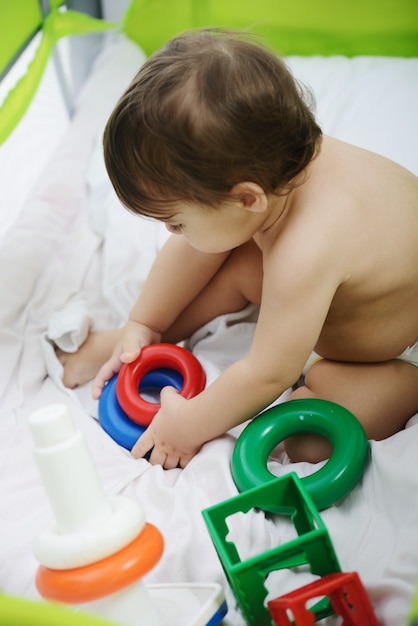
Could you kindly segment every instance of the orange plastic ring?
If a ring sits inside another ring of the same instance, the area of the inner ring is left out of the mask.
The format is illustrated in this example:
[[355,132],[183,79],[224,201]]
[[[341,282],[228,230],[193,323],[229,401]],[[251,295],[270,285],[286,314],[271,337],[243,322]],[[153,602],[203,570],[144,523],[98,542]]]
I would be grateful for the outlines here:
[[44,598],[70,604],[76,604],[92,601],[114,593],[142,578],[159,560],[163,552],[164,542],[160,532],[153,524],[146,523],[140,534],[124,548],[112,555],[89,565],[67,570],[56,570],[41,566],[38,569],[35,580],[36,586],[39,592]]
[[143,348],[138,358],[134,362],[123,365],[119,372],[116,384],[116,393],[119,404],[131,420],[143,426],[148,426],[159,409],[161,404],[146,401],[140,394],[138,390],[142,378],[150,372],[159,368],[170,368],[181,374],[183,378],[183,385],[180,392],[183,397],[191,398],[205,389],[206,379],[205,373],[200,363],[192,353],[182,347],[172,344],[152,344]]

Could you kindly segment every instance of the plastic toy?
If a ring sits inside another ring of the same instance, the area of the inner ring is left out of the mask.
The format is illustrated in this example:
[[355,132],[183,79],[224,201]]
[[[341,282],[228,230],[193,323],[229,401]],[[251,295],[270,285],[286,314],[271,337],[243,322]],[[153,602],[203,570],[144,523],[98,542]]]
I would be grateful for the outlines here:
[[[159,560],[163,551],[163,538],[156,527],[146,522],[142,506],[135,500],[122,496],[106,497],[81,432],[76,429],[64,405],[51,405],[32,414],[28,420],[34,443],[34,455],[55,516],[55,524],[40,534],[34,546],[35,555],[41,563],[36,576],[36,585],[43,598],[75,605],[126,626],[164,626],[205,625],[216,626],[228,610],[220,585],[156,585],[151,588],[143,583],[142,578]],[[161,607],[169,608],[170,616],[163,615]]]
[[[332,606],[335,614],[342,617],[344,626],[379,626],[378,622],[371,604],[357,572],[329,574],[311,583],[268,602],[270,612],[276,626],[315,626],[315,614],[305,606],[308,601],[321,596],[329,597]],[[289,617],[289,609],[293,617],[293,621]]]
[[160,407],[159,403],[146,400],[147,391],[159,391],[165,386],[169,385],[174,387],[185,397],[191,397],[204,389],[206,380],[204,371],[199,362],[190,352],[178,346],[170,344],[153,344],[143,349],[139,358],[131,364],[125,364],[117,375],[112,378],[104,388],[100,397],[98,407],[99,421],[104,430],[120,445],[130,450],[144,431]]
[[[103,429],[120,445],[128,450],[131,450],[139,437],[147,428],[133,421],[132,421],[119,404],[117,397],[116,390],[117,375],[115,375],[105,386],[100,397],[98,407],[99,421]],[[183,378],[178,372],[168,369],[158,369],[151,372],[144,377],[139,387],[139,393],[145,394],[148,390],[161,390],[162,387],[170,385],[180,391],[183,384]]]
[[[298,476],[293,472],[244,492],[228,500],[204,510],[203,516],[229,583],[248,626],[271,626],[271,616],[265,604],[267,592],[264,582],[271,571],[293,568],[308,565],[311,572],[320,576],[341,571],[340,566],[327,530],[313,501]],[[239,512],[245,513],[254,508],[277,512],[290,518],[294,525],[297,535],[295,539],[272,548],[265,552],[242,561],[237,548],[229,537],[230,531],[226,522],[227,518]],[[326,597],[310,609],[315,613],[316,619],[321,619],[334,613]]]
[[122,408],[130,419],[144,426],[148,426],[159,408],[159,404],[145,400],[138,392],[139,385],[144,376],[153,370],[160,368],[170,368],[180,373],[183,378],[183,385],[180,392],[185,398],[191,398],[204,389],[206,381],[205,373],[199,362],[192,353],[179,346],[171,344],[153,344],[143,348],[139,357],[134,362],[123,365],[118,375],[116,386],[117,398]]
[[[107,499],[100,484],[98,476],[80,431],[76,430],[65,406],[52,405],[30,415],[29,422],[35,445],[34,454],[55,514],[56,524],[53,528],[41,534],[35,546],[35,555],[41,563],[36,576],[36,585],[41,595],[48,599],[74,604],[86,603],[95,601],[95,612],[119,619],[124,624],[133,625],[132,616],[140,612],[146,624],[159,625],[159,616],[140,578],[158,562],[163,550],[163,537],[154,526],[145,523],[145,516],[141,505],[137,501],[119,496]],[[113,615],[107,609],[108,601],[100,604],[99,599],[113,593],[111,604]]]
[[123,365],[118,375],[114,376],[105,386],[100,397],[98,408],[99,421],[104,430],[120,445],[130,450],[149,424],[160,407],[158,402],[148,400],[146,396],[148,391],[159,392],[165,386],[174,386],[185,398],[190,398],[204,389],[206,382],[205,373],[199,362],[193,354],[178,346],[170,344],[154,344],[144,348],[137,360],[130,364]]
[[[302,479],[304,486],[319,510],[326,508],[345,496],[356,484],[363,474],[368,457],[368,442],[364,431],[359,421],[346,409],[334,403],[323,400],[300,399],[286,402],[268,409],[253,420],[244,430],[238,439],[233,452],[232,461],[232,474],[237,487],[241,492],[271,481],[274,476],[267,468],[267,461],[270,453],[279,443],[289,436],[300,433],[316,433],[330,439],[333,448],[331,457],[321,469]],[[281,513],[274,503],[267,508],[263,506],[264,510],[275,513]]]

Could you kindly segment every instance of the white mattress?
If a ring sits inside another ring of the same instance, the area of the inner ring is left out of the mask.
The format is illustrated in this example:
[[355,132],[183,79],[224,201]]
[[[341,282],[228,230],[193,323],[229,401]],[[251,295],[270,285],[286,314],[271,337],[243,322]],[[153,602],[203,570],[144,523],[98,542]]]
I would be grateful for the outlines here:
[[[133,44],[119,36],[110,40],[78,102],[77,114],[18,218],[5,236],[0,249],[0,275],[2,299],[0,307],[0,505],[0,590],[31,598],[39,598],[33,580],[38,565],[31,550],[36,535],[51,521],[52,513],[32,455],[27,419],[32,411],[50,403],[65,402],[85,435],[107,493],[124,493],[142,501],[148,521],[158,526],[165,538],[164,556],[147,577],[146,582],[218,582],[223,585],[230,609],[226,621],[230,626],[241,626],[245,622],[237,609],[201,515],[201,510],[237,493],[230,472],[230,458],[239,429],[205,445],[185,470],[167,470],[133,458],[104,433],[94,418],[97,408],[90,398],[89,385],[75,392],[65,389],[60,381],[61,371],[48,338],[53,323],[66,340],[80,342],[89,323],[98,329],[122,324],[165,235],[160,225],[132,216],[119,206],[106,176],[101,155],[101,131],[112,106],[143,60],[143,54]],[[343,570],[359,572],[382,626],[402,626],[409,611],[418,571],[418,474],[416,470],[418,428],[413,417],[406,430],[382,442],[371,442],[371,459],[361,481],[343,501],[322,512]],[[288,60],[295,74],[312,87],[317,98],[319,120],[327,133],[384,154],[418,174],[418,60],[374,58],[293,58]],[[252,339],[253,323],[243,320],[231,326],[222,317],[194,337],[193,350],[202,363],[210,383],[230,363],[246,351]],[[292,536],[287,520],[254,512],[230,522],[242,554],[257,554]],[[269,598],[310,580],[309,574],[297,575],[285,570],[268,577]],[[303,476],[316,469],[308,464],[290,464],[272,460],[269,467],[277,476],[292,470]]]

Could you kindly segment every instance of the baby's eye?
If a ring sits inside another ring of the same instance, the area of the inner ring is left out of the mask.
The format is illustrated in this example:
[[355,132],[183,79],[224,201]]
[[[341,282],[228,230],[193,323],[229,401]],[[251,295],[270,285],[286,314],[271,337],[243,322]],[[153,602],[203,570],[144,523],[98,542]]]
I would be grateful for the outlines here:
[[181,233],[184,227],[184,225],[182,224],[166,224],[168,230],[173,233],[176,234],[177,234]]

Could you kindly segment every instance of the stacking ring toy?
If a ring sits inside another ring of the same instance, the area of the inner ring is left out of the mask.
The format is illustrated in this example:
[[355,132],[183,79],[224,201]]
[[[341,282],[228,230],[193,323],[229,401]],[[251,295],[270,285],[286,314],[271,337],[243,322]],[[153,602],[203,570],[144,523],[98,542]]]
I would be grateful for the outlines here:
[[42,565],[38,568],[35,580],[37,588],[43,597],[50,600],[72,604],[89,602],[117,592],[140,579],[159,561],[163,551],[164,543],[161,533],[154,525],[146,523],[143,529],[135,539],[119,551],[100,560],[81,567],[59,570],[48,568]]
[[[116,388],[117,374],[104,386],[99,401],[98,408],[99,422],[104,430],[117,443],[126,449],[130,451],[138,439],[146,429],[146,427],[132,421],[121,407],[116,394]],[[151,372],[144,377],[138,390],[143,392],[150,389],[159,390],[163,387],[169,385],[180,391],[183,384],[183,378],[178,372],[168,369],[158,369]]]
[[[346,495],[355,485],[363,473],[368,456],[368,442],[363,427],[353,414],[339,405],[325,400],[298,399],[286,402],[266,410],[253,420],[244,430],[238,439],[233,452],[231,469],[234,481],[239,491],[245,491],[251,488],[262,485],[276,477],[267,469],[267,461],[270,453],[280,442],[292,435],[303,433],[316,433],[330,440],[332,447],[331,457],[319,470],[301,480],[319,510],[325,509]],[[273,513],[282,513],[278,506],[264,509]]]
[[185,349],[173,344],[152,344],[143,348],[138,358],[134,362],[122,365],[116,383],[116,391],[118,400],[122,408],[131,420],[143,426],[148,426],[159,409],[159,404],[145,400],[138,391],[141,380],[151,371],[160,368],[168,368],[180,373],[183,379],[183,385],[180,392],[183,397],[190,398],[198,394],[204,389],[206,381],[205,373],[199,362],[193,354]]
[[167,368],[158,368],[160,369],[153,370],[144,376],[139,385],[139,392],[142,394],[148,391],[160,391],[165,386],[173,386],[177,391],[181,391],[184,382],[181,374],[174,370]]

